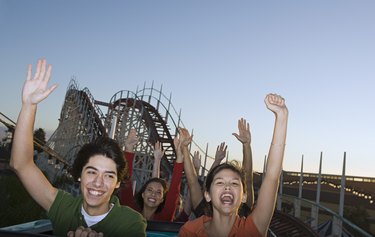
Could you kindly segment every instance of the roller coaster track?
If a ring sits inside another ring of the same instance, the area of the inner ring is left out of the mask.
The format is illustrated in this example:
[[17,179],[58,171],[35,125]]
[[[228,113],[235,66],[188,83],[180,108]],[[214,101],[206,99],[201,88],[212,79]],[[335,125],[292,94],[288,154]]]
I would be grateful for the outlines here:
[[75,81],[72,79],[67,90],[64,103],[60,115],[58,127],[47,142],[47,146],[54,150],[64,158],[68,165],[69,168],[72,164],[75,156],[81,146],[101,135],[106,135],[105,129],[101,121],[102,116],[103,116],[99,108],[93,104],[93,98],[88,90],[79,90]]
[[[69,169],[72,165],[77,152],[84,144],[93,140],[99,136],[109,136],[118,141],[120,145],[125,143],[125,140],[131,128],[136,128],[139,140],[135,148],[136,157],[135,155],[133,178],[140,185],[151,176],[153,161],[153,146],[157,140],[160,142],[163,150],[165,151],[161,166],[161,170],[165,175],[167,179],[171,176],[173,165],[175,158],[175,151],[173,140],[177,133],[177,129],[182,123],[180,120],[180,114],[177,114],[168,98],[162,93],[162,89],[157,90],[152,87],[139,90],[135,93],[130,91],[122,90],[113,95],[109,103],[99,101],[95,100],[87,88],[80,90],[76,80],[72,79],[68,86],[62,110],[61,110],[58,127],[47,142],[47,146],[52,149],[63,158],[65,166],[62,169]],[[106,107],[107,113],[103,113],[101,107]],[[165,112],[164,118],[160,113]]]
[[279,211],[275,211],[271,221],[268,233],[268,236],[271,237],[275,236],[280,237],[318,237],[318,234],[313,230],[306,224],[300,220],[292,216],[285,213],[283,213]]
[[[58,154],[52,149],[47,146],[43,145],[44,142],[40,141],[38,138],[34,137],[34,142],[33,140],[34,145],[35,145],[41,149],[46,153],[48,157],[52,158],[52,157],[59,161],[61,164],[66,165],[67,165],[67,162]],[[11,119],[2,113],[0,111],[0,123],[1,123],[7,127],[8,131],[13,133],[15,129],[16,123]]]

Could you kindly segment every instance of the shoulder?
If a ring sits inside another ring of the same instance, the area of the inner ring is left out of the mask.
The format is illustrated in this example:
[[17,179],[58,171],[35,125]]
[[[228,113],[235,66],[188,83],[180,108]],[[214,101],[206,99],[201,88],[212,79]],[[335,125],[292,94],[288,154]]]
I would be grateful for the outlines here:
[[204,227],[204,223],[205,223],[211,220],[211,218],[204,215],[200,217],[190,221],[187,221],[182,227],[180,232],[185,233],[190,233],[201,234],[205,233]]
[[47,213],[47,216],[52,219],[62,215],[64,216],[73,215],[79,211],[82,202],[82,198],[81,196],[75,197],[71,194],[62,190],[58,190],[57,193],[56,197]]
[[135,232],[136,233],[138,237],[138,233],[145,233],[147,225],[146,219],[138,212],[131,208],[126,206],[115,205],[110,213],[106,218],[107,223],[110,223],[111,226],[119,226],[117,227],[121,229],[120,233],[121,231],[125,231],[131,236],[135,236]]
[[121,206],[117,206],[117,211],[118,215],[120,215],[127,219],[137,221],[143,220],[144,218],[139,212],[135,210],[130,207],[122,205]]
[[144,220],[145,221],[144,217],[138,212],[130,207],[124,205],[120,205],[120,204],[119,200],[117,196],[112,196],[110,202],[114,204],[114,206],[111,212],[111,215],[115,215],[120,217],[120,218],[128,220],[131,222],[133,221],[136,222]]
[[260,237],[262,236],[254,223],[252,216],[244,217],[240,217],[238,216],[232,230],[239,234],[243,232],[244,233],[251,233],[251,236],[255,236]]
[[80,196],[75,197],[71,194],[65,191],[59,189],[57,192],[56,197],[53,203],[52,204],[51,209],[60,207],[69,206],[71,207],[79,205],[82,201],[82,197]]
[[145,218],[137,211],[127,206],[121,206],[121,212],[125,215],[130,216],[130,217],[138,220],[143,219]]

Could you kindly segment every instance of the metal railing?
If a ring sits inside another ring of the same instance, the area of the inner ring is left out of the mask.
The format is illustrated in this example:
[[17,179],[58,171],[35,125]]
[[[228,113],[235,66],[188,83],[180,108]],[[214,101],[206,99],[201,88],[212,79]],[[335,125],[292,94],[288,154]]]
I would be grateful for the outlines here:
[[318,232],[319,236],[340,236],[370,237],[374,236],[362,229],[355,224],[326,207],[322,205],[312,201],[306,199],[300,198],[294,196],[283,194],[279,199],[282,203],[281,207],[283,212],[286,212],[300,219],[311,226],[315,230]]

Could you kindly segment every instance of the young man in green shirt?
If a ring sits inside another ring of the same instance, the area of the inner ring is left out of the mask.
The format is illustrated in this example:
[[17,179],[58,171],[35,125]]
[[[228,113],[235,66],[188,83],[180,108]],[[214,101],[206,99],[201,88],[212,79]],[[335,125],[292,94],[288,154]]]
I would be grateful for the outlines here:
[[73,176],[80,182],[81,196],[75,197],[68,193],[54,187],[35,164],[33,158],[33,130],[38,103],[45,99],[56,89],[57,85],[47,87],[51,76],[52,65],[46,65],[46,59],[38,60],[35,74],[32,79],[32,65],[28,67],[27,78],[22,89],[22,105],[14,134],[10,165],[14,170],[29,193],[36,202],[47,211],[47,215],[51,219],[55,236],[75,236],[83,234],[89,236],[146,236],[146,222],[142,215],[127,206],[120,206],[118,198],[112,194],[119,187],[121,182],[126,173],[127,164],[124,160],[122,151],[118,144],[112,139],[103,137],[83,146],[79,152],[73,166]]

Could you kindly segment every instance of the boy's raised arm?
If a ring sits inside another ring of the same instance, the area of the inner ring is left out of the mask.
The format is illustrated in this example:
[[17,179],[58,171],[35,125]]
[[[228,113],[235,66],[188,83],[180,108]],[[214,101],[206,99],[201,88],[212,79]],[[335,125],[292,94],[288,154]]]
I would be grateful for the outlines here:
[[24,84],[22,92],[22,106],[18,118],[14,134],[11,154],[10,165],[14,170],[29,193],[38,204],[48,211],[56,197],[57,191],[51,184],[34,162],[33,157],[34,153],[33,134],[34,125],[37,108],[37,104],[49,96],[57,86],[56,84],[50,87],[47,86],[51,76],[52,65],[46,65],[46,59],[38,60],[35,74],[32,79],[32,66],[29,65],[27,73],[27,78]]

